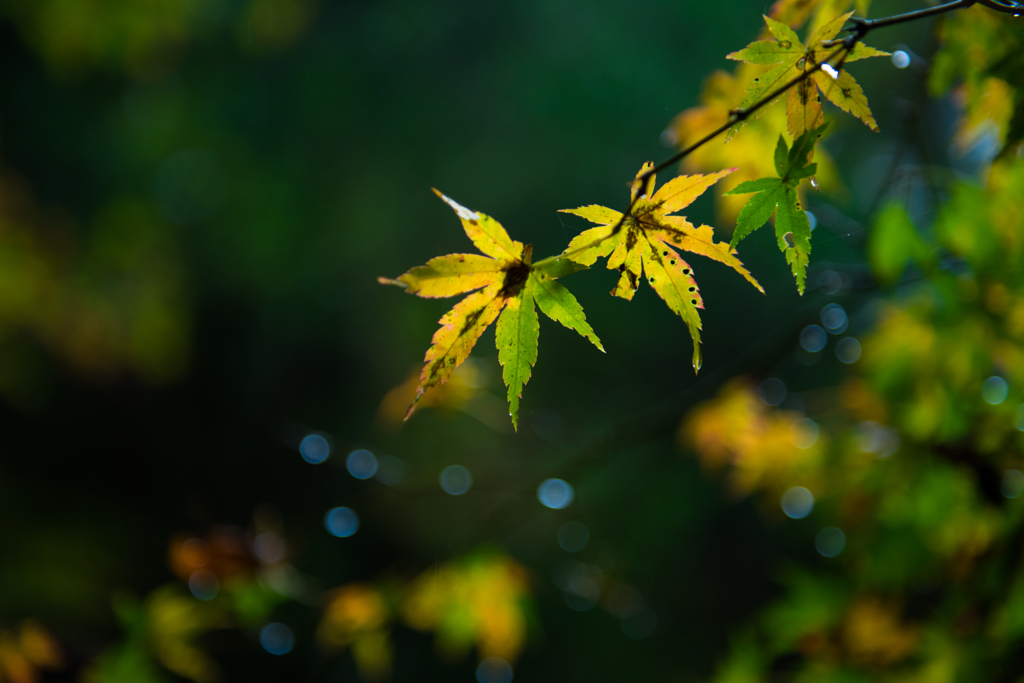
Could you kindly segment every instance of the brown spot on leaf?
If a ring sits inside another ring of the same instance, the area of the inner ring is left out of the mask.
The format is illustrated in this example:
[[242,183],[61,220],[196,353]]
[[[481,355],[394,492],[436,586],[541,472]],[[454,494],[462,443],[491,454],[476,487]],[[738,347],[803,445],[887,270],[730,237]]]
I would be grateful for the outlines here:
[[502,289],[498,295],[506,298],[518,295],[523,288],[530,274],[530,267],[521,262],[516,262],[507,267]]

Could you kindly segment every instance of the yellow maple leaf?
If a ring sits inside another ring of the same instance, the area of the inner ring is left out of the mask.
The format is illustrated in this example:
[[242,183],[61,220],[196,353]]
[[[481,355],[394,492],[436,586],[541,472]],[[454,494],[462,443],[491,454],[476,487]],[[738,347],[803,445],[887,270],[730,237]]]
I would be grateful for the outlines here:
[[649,161],[638,172],[631,191],[632,210],[628,216],[608,208],[594,205],[562,210],[582,217],[600,225],[583,232],[571,241],[563,255],[573,261],[588,266],[601,257],[607,257],[606,268],[619,271],[619,278],[611,294],[631,301],[645,271],[649,284],[687,324],[694,344],[693,365],[696,371],[701,366],[700,343],[701,324],[698,312],[703,303],[690,267],[674,249],[679,248],[714,259],[732,267],[763,293],[763,289],[744,267],[728,244],[713,241],[713,227],[705,225],[696,228],[682,216],[670,215],[686,207],[709,187],[736,169],[729,169],[706,175],[679,176],[666,183],[655,193],[655,174],[648,175],[644,188],[639,187],[641,177],[654,167]]

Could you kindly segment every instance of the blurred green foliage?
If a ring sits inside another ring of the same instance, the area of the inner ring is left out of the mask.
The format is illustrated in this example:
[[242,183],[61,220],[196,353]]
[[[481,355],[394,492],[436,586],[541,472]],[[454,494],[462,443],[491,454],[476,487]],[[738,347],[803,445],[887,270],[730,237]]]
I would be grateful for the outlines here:
[[[737,101],[758,70],[723,59],[761,31],[763,6],[741,1],[631,4],[569,0],[499,4],[271,0],[12,0],[0,8],[4,86],[0,94],[0,681],[435,680],[528,680],[839,681],[1014,681],[1024,676],[1019,654],[1024,638],[1024,164],[1021,160],[1022,21],[979,7],[872,33],[876,46],[908,59],[853,65],[883,132],[877,135],[828,108],[831,133],[816,153],[821,189],[799,188],[814,229],[806,295],[800,298],[767,230],[743,240],[740,258],[767,291],[765,298],[718,264],[694,257],[703,299],[704,369],[694,378],[686,326],[647,291],[627,305],[606,294],[616,276],[601,269],[573,275],[573,289],[609,353],[583,355],[573,332],[542,325],[545,346],[513,434],[490,340],[403,425],[421,356],[445,304],[407,299],[375,282],[436,254],[464,251],[464,237],[428,189],[434,185],[501,220],[539,255],[558,253],[586,225],[555,210],[589,203],[618,208],[638,165],[710,127]],[[778,104],[730,140],[689,159],[689,173],[739,165],[734,182],[771,174],[771,153],[785,123]],[[731,231],[739,206],[708,195],[687,208],[689,221]],[[790,23],[815,25],[850,4],[779,2],[768,11]],[[873,17],[917,8],[913,2],[877,1]]]

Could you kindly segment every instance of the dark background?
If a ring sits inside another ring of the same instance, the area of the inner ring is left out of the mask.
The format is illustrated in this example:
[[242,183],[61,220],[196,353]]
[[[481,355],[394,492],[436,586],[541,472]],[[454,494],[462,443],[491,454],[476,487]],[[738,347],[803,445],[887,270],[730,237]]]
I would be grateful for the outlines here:
[[[778,571],[793,559],[816,562],[810,525],[774,523],[751,499],[733,501],[675,441],[680,416],[735,375],[784,376],[794,395],[836,383],[842,367],[830,353],[811,368],[796,362],[797,336],[827,302],[840,301],[863,329],[875,291],[863,263],[864,222],[895,149],[943,162],[954,118],[948,105],[923,101],[923,73],[879,59],[850,67],[865,89],[883,133],[875,134],[850,117],[838,119],[827,143],[848,193],[810,196],[808,209],[838,208],[836,228],[815,230],[810,291],[801,299],[767,229],[746,240],[739,255],[768,292],[764,297],[726,267],[695,256],[690,260],[704,296],[704,369],[694,377],[686,326],[646,287],[631,304],[606,295],[615,277],[600,266],[566,280],[607,349],[606,355],[545,318],[539,360],[524,394],[519,433],[458,410],[422,410],[398,430],[374,421],[382,397],[416,368],[449,301],[418,300],[376,283],[441,254],[472,250],[455,217],[430,188],[495,217],[540,257],[559,252],[585,224],[555,210],[593,203],[623,209],[630,180],[643,161],[668,156],[658,137],[677,112],[697,104],[702,80],[758,34],[767,5],[748,2],[398,2],[168,2],[175,30],[153,35],[118,2],[94,3],[110,22],[85,21],[86,4],[10,2],[0,24],[0,165],[3,175],[5,264],[36,254],[54,274],[48,289],[35,288],[17,267],[8,271],[0,314],[0,612],[5,621],[37,617],[63,642],[71,665],[52,679],[68,678],[121,633],[109,605],[117,590],[141,596],[174,577],[167,564],[168,539],[226,523],[247,527],[258,508],[278,511],[298,571],[325,588],[390,572],[410,574],[483,545],[499,547],[530,568],[537,616],[515,675],[522,680],[700,679],[710,674],[736,628],[779,592]],[[658,615],[657,627],[647,639],[630,640],[608,612],[569,610],[550,577],[565,554],[556,543],[556,528],[570,518],[586,523],[592,542],[579,556],[637,587]],[[346,679],[355,675],[349,656],[323,657],[311,642],[317,609],[290,601],[274,612],[296,632],[296,651],[279,659],[264,652],[251,632],[217,632],[203,641],[231,680]],[[430,636],[397,626],[395,680],[473,680],[474,657],[450,665],[433,656]],[[355,480],[343,468],[344,455],[359,446],[407,463],[401,486]],[[886,51],[902,44],[925,56],[935,47],[926,22],[875,32],[870,43]],[[566,511],[545,510],[536,500],[536,485],[547,476],[570,480],[578,497]],[[321,525],[324,511],[339,504],[358,509],[363,525],[352,539],[332,539]],[[504,394],[490,330],[474,349],[499,409]],[[436,485],[439,471],[452,463],[471,469],[475,487],[465,496],[449,497]],[[330,436],[334,455],[316,468],[299,458],[297,441],[314,430]],[[814,274],[829,264],[848,275],[850,290],[831,297],[814,288]],[[710,192],[685,211],[690,220],[721,227]],[[94,344],[79,343],[95,315],[112,321]],[[878,2],[873,17],[917,7],[909,3]],[[927,114],[906,132],[907,100]],[[285,17],[307,13],[292,33]]]

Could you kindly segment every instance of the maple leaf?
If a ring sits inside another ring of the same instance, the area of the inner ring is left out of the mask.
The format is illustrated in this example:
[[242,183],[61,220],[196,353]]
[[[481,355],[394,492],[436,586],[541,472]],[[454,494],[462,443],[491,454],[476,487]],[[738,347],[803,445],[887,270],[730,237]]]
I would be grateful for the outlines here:
[[802,209],[796,189],[801,179],[813,176],[816,170],[816,164],[807,162],[807,158],[824,129],[824,125],[808,131],[795,140],[792,147],[788,149],[782,134],[778,140],[774,160],[778,178],[768,177],[742,183],[730,191],[729,194],[756,194],[750,198],[740,212],[730,245],[731,248],[751,233],[765,224],[774,212],[776,233],[779,246],[791,268],[801,295],[805,292],[806,269],[809,262],[811,229],[806,213]]
[[693,364],[696,371],[701,366],[700,341],[701,322],[698,311],[703,303],[690,267],[674,249],[679,248],[714,259],[732,267],[763,293],[763,289],[735,256],[736,251],[724,242],[714,242],[712,227],[706,225],[696,228],[682,216],[670,215],[686,207],[709,187],[737,169],[727,169],[712,174],[679,176],[666,183],[655,193],[655,176],[651,173],[641,194],[640,178],[654,166],[648,161],[639,171],[631,189],[632,212],[627,216],[608,208],[594,205],[561,211],[583,217],[600,225],[583,232],[573,239],[564,253],[565,257],[588,267],[601,257],[607,257],[606,268],[619,271],[619,278],[611,294],[631,301],[645,270],[650,285],[687,324],[694,344]]
[[[787,124],[790,134],[795,138],[823,123],[823,113],[818,89],[837,106],[860,119],[873,131],[879,131],[861,87],[845,69],[817,69],[824,62],[838,50],[835,45],[824,45],[837,35],[853,12],[847,12],[826,22],[812,34],[806,46],[798,39],[795,32],[786,24],[764,16],[768,28],[775,40],[758,40],[739,51],[727,55],[728,59],[772,67],[754,80],[740,103],[741,108],[749,107],[778,88],[816,68],[808,77],[789,90],[787,105]],[[842,59],[843,63],[889,54],[859,43]]]
[[528,382],[537,359],[539,329],[536,306],[550,318],[579,333],[604,351],[600,341],[590,326],[578,301],[556,278],[583,269],[565,258],[546,259],[543,263],[532,264],[532,246],[511,239],[502,225],[493,218],[464,207],[435,189],[435,193],[457,213],[466,233],[482,254],[453,254],[437,257],[394,279],[378,278],[379,283],[399,285],[408,293],[428,298],[447,297],[472,292],[443,316],[426,354],[415,396],[404,417],[408,419],[426,390],[447,381],[468,356],[482,334],[497,318],[496,343],[505,381],[513,426],[518,428],[518,408],[523,386]]
[[[772,158],[778,132],[785,127],[784,107],[770,106],[762,110],[763,116],[751,120],[735,138],[720,137],[700,147],[683,159],[681,166],[685,173],[707,172],[729,166],[738,166],[738,170],[715,184],[716,204],[716,215],[720,223],[733,224],[744,203],[743,198],[724,194],[744,181],[757,179],[773,172]],[[668,127],[681,149],[689,147],[719,127],[729,116],[740,100],[743,92],[758,74],[758,67],[740,62],[733,75],[721,70],[712,73],[703,84],[699,106],[687,109],[675,117]],[[845,192],[831,159],[822,148],[815,151],[818,164],[817,179],[822,189],[840,195]]]

